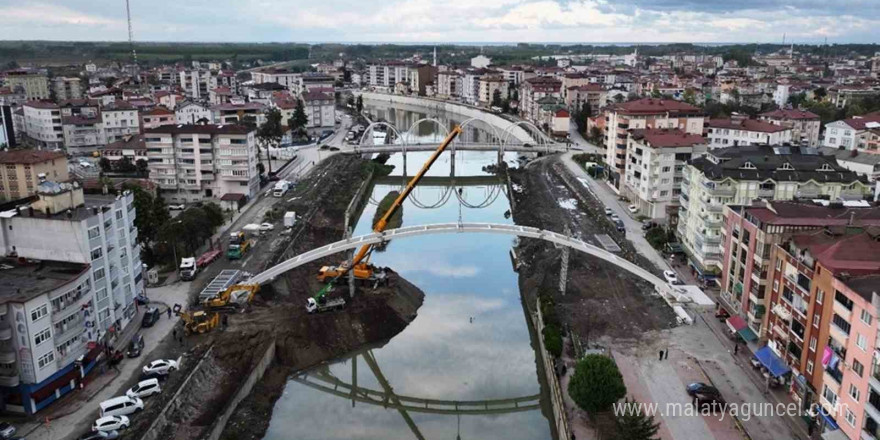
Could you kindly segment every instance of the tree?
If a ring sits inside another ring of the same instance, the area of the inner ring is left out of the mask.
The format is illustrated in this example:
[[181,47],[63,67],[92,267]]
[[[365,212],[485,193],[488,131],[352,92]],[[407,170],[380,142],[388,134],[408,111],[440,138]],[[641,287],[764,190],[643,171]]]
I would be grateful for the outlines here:
[[[308,118],[305,112],[304,105],[302,99],[297,99],[297,104],[292,117],[288,121],[288,125],[295,134],[301,137],[306,134],[306,127],[308,122]],[[358,97],[359,101],[362,98]]]
[[578,406],[592,414],[607,410],[616,402],[625,396],[626,390],[621,373],[611,358],[597,354],[592,354],[586,356],[577,363],[574,374],[568,386],[568,393]]
[[626,399],[624,407],[627,409],[615,415],[615,432],[611,438],[614,440],[658,440],[656,436],[659,430],[660,424],[655,422],[653,415],[647,415],[642,411],[637,410],[638,405],[634,400]]
[[519,96],[518,89],[514,89],[513,94],[512,100],[517,101],[519,101]]
[[262,162],[258,162],[256,166],[257,166],[258,173],[259,175],[263,175],[265,172],[265,166]]
[[109,159],[105,157],[101,157],[98,162],[100,169],[104,172],[110,172],[112,168],[112,164],[110,160]]
[[493,95],[491,105],[495,107],[501,107],[501,93],[500,89],[496,89],[493,93]]
[[135,163],[136,168],[137,172],[140,176],[144,177],[148,176],[149,172],[149,165],[146,159],[138,159]]
[[654,86],[651,93],[651,97],[656,99],[657,98],[661,98],[662,96],[657,85],[654,85]]
[[363,99],[361,95],[360,94],[357,98],[356,103],[356,108],[358,114],[362,113],[363,109]]
[[160,228],[170,220],[170,215],[166,205],[161,197],[156,197],[139,186],[131,184],[125,184],[122,189],[132,191],[134,199],[134,205],[136,214],[134,223],[138,230],[137,241],[141,245],[143,252],[143,259],[146,263],[151,264],[155,261],[153,246]]
[[114,163],[113,164],[114,171],[121,173],[131,173],[136,171],[137,169],[130,156],[123,156],[122,158]]
[[270,147],[277,147],[280,143],[283,136],[282,117],[280,110],[273,108],[266,113],[266,121],[261,125],[257,131],[256,136],[260,144],[265,147],[269,163],[269,171],[271,174],[271,158]]
[[813,95],[814,99],[818,101],[822,101],[827,95],[827,91],[828,90],[823,87],[819,87],[813,91]]
[[689,88],[687,89],[686,89],[683,96],[683,100],[687,103],[692,105],[696,105],[696,95],[693,89]]
[[562,336],[558,327],[547,325],[542,331],[543,336],[546,349],[551,355],[557,358],[562,355],[563,345]]

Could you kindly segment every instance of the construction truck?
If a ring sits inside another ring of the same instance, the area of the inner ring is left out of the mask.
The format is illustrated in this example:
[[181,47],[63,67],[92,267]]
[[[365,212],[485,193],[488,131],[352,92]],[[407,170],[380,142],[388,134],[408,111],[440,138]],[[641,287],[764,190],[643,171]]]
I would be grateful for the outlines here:
[[209,332],[219,325],[220,321],[219,313],[215,312],[198,311],[192,312],[182,312],[180,304],[175,304],[173,310],[184,322],[184,330],[187,335],[194,334],[203,334]]
[[[384,278],[384,271],[379,270],[368,262],[374,248],[373,244],[368,244],[361,247],[350,262],[346,261],[337,266],[325,266],[320,269],[316,279],[322,282],[328,282],[328,284],[307,301],[306,309],[318,308],[327,293],[332,289],[332,284],[351,272],[355,279],[363,281],[373,281]],[[456,126],[450,132],[444,140],[408,183],[382,217],[373,227],[373,232],[380,233],[386,229],[388,222],[401,206],[405,200],[431,167],[445,150],[462,131],[460,127]]]
[[227,258],[230,260],[234,260],[241,259],[249,250],[251,246],[251,240],[248,239],[243,231],[235,231],[230,234],[229,246],[227,250]]
[[217,311],[232,311],[237,310],[249,304],[260,289],[259,284],[237,284],[227,288],[216,296],[206,300],[202,303],[208,310]]
[[188,257],[186,258],[182,258],[179,269],[180,279],[184,281],[190,281],[194,279],[196,274],[198,270],[197,262],[196,258],[192,257]]
[[308,297],[306,309],[310,314],[336,310],[344,308],[346,303],[345,299],[341,298],[326,299],[326,297],[322,297],[318,299]]

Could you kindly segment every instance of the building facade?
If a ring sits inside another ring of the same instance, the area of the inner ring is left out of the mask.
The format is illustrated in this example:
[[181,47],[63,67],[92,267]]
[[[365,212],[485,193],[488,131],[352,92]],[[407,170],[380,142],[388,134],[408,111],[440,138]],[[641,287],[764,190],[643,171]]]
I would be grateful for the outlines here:
[[733,147],[741,145],[779,145],[791,143],[792,139],[792,128],[767,122],[749,119],[742,117],[735,117],[731,119],[713,119],[706,122],[709,144],[710,148],[718,148]]
[[61,112],[57,104],[41,101],[29,101],[23,105],[24,125],[24,131],[25,135],[36,143],[38,147],[53,148],[59,148],[63,147],[64,141],[64,137]]
[[821,126],[820,117],[812,112],[792,109],[780,109],[759,115],[759,119],[773,124],[791,128],[791,139],[792,143],[814,147],[819,147],[819,137]]
[[18,69],[6,72],[6,86],[13,90],[20,88],[23,90],[27,100],[44,100],[51,99],[47,72],[43,70],[23,69]]
[[14,200],[34,195],[40,182],[40,176],[56,181],[65,182],[70,180],[65,153],[61,152],[38,150],[10,150],[8,151],[0,151],[0,164],[3,168],[0,172],[0,196],[5,200]]

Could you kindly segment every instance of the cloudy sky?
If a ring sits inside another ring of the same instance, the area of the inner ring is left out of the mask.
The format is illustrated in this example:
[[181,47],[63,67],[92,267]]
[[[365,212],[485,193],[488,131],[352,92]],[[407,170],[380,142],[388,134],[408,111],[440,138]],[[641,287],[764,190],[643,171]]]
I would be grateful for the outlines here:
[[[880,0],[426,0],[131,0],[135,39],[153,41],[256,41],[344,42],[780,42],[783,33],[796,42],[880,42]],[[95,40],[126,40],[125,0],[0,0],[0,39]]]

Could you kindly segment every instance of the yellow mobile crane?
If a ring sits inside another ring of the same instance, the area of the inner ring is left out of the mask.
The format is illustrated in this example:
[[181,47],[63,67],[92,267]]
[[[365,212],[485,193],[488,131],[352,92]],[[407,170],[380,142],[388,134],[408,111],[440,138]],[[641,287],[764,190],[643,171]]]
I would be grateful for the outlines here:
[[[335,281],[344,276],[351,270],[357,279],[370,279],[373,275],[376,268],[369,263],[369,257],[373,249],[373,244],[368,244],[361,247],[350,263],[344,262],[337,266],[325,266],[320,269],[316,278],[323,283],[329,279],[329,283],[308,301],[307,310],[314,311],[317,304],[330,289]],[[384,231],[389,220],[402,205],[405,200],[422,178],[443,152],[462,131],[459,126],[455,126],[434,152],[423,165],[419,172],[415,174],[379,221],[373,226],[373,231],[378,233]]]

